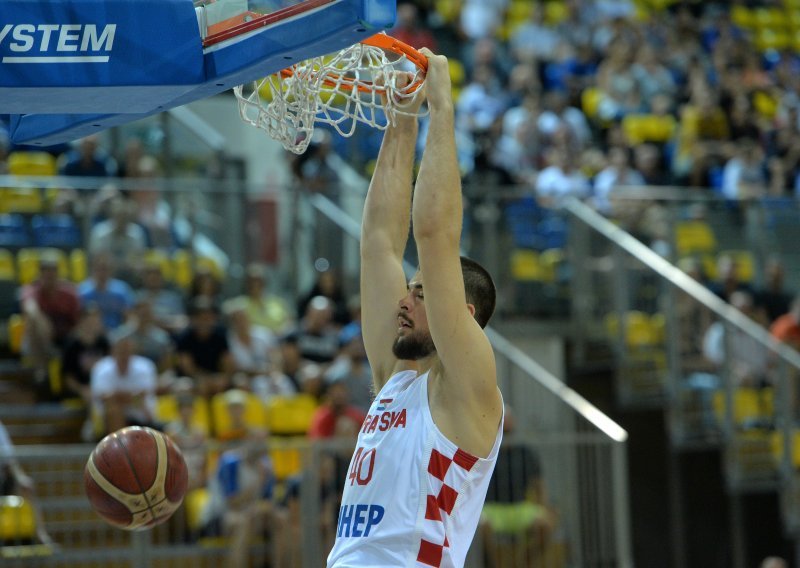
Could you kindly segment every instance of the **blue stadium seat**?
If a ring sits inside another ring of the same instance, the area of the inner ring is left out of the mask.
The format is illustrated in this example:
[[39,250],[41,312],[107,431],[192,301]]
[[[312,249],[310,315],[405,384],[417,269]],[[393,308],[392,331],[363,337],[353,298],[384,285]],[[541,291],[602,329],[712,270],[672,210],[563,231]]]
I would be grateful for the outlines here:
[[81,231],[74,219],[70,215],[58,214],[56,215],[37,215],[32,218],[31,222],[35,245],[39,247],[50,247],[71,249],[80,247],[82,244]]
[[541,250],[545,247],[537,228],[542,216],[542,209],[533,197],[526,197],[507,204],[504,210],[507,227],[512,236],[514,248]]
[[537,228],[538,233],[544,249],[561,249],[566,247],[567,243],[567,222],[562,218],[553,214],[547,217],[540,222]]
[[24,216],[20,214],[2,214],[0,217],[0,247],[7,248],[18,248],[30,246],[32,242],[26,223]]

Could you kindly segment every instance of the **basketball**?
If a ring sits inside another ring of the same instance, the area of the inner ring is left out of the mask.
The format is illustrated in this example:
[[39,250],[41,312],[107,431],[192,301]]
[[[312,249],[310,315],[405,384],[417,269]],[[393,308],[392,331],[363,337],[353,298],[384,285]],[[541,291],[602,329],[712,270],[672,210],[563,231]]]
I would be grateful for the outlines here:
[[90,456],[84,470],[84,479],[86,494],[94,510],[108,523],[127,530],[136,530],[150,528],[167,520],[181,504],[187,490],[188,480],[187,466],[179,449],[166,434],[150,428],[134,426],[124,428],[108,435],[99,442]]

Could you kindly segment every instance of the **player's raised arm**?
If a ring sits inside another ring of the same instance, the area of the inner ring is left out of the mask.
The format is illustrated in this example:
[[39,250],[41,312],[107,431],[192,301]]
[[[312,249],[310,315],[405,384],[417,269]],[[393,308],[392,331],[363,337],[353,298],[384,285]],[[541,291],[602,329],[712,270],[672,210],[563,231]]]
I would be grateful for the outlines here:
[[[402,265],[402,260],[408,237],[410,222],[413,165],[418,126],[416,116],[398,116],[396,124],[386,130],[366,199],[363,218],[361,246],[361,291],[363,336],[367,354],[372,370],[376,391],[380,389],[398,367],[398,362],[392,352],[392,345],[398,329],[398,301],[406,294],[406,280]],[[414,100],[411,104],[414,110],[419,109],[419,100]]]
[[[414,195],[413,212],[413,228],[419,257],[429,329],[443,368],[442,378],[445,383],[452,382],[450,400],[468,415],[476,408],[486,409],[485,413],[499,420],[501,413],[500,396],[497,388],[494,356],[489,342],[481,326],[473,315],[478,310],[478,319],[488,319],[494,307],[494,290],[491,284],[491,307],[481,306],[481,297],[467,298],[459,248],[462,223],[462,204],[460,175],[456,154],[454,127],[454,113],[447,59],[426,50],[421,50],[429,59],[426,83],[427,99],[430,112],[430,128]],[[471,285],[471,295],[480,295]]]

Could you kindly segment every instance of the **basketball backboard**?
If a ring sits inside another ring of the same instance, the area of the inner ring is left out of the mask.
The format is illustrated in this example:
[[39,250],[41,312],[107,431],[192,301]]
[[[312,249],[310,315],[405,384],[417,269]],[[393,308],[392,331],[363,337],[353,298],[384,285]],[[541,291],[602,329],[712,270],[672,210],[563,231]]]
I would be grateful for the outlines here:
[[394,24],[395,0],[224,0],[197,2],[184,0],[5,0],[0,3],[0,95],[3,112],[11,114],[10,137],[16,143],[47,145],[68,141],[222,92],[236,86],[276,72],[297,61],[339,50]]

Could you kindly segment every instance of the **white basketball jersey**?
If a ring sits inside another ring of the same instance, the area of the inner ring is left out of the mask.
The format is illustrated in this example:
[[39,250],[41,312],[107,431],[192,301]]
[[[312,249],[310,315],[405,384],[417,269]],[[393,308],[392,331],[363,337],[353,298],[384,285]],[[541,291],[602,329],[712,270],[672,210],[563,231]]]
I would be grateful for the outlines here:
[[495,465],[502,434],[502,420],[489,458],[478,458],[460,449],[443,435],[434,424],[428,403],[428,374],[417,376],[416,371],[403,371],[392,376],[375,399],[359,433],[358,444],[350,463],[339,514],[336,541],[327,561],[328,568],[448,567],[462,567],[478,524],[487,489]]

